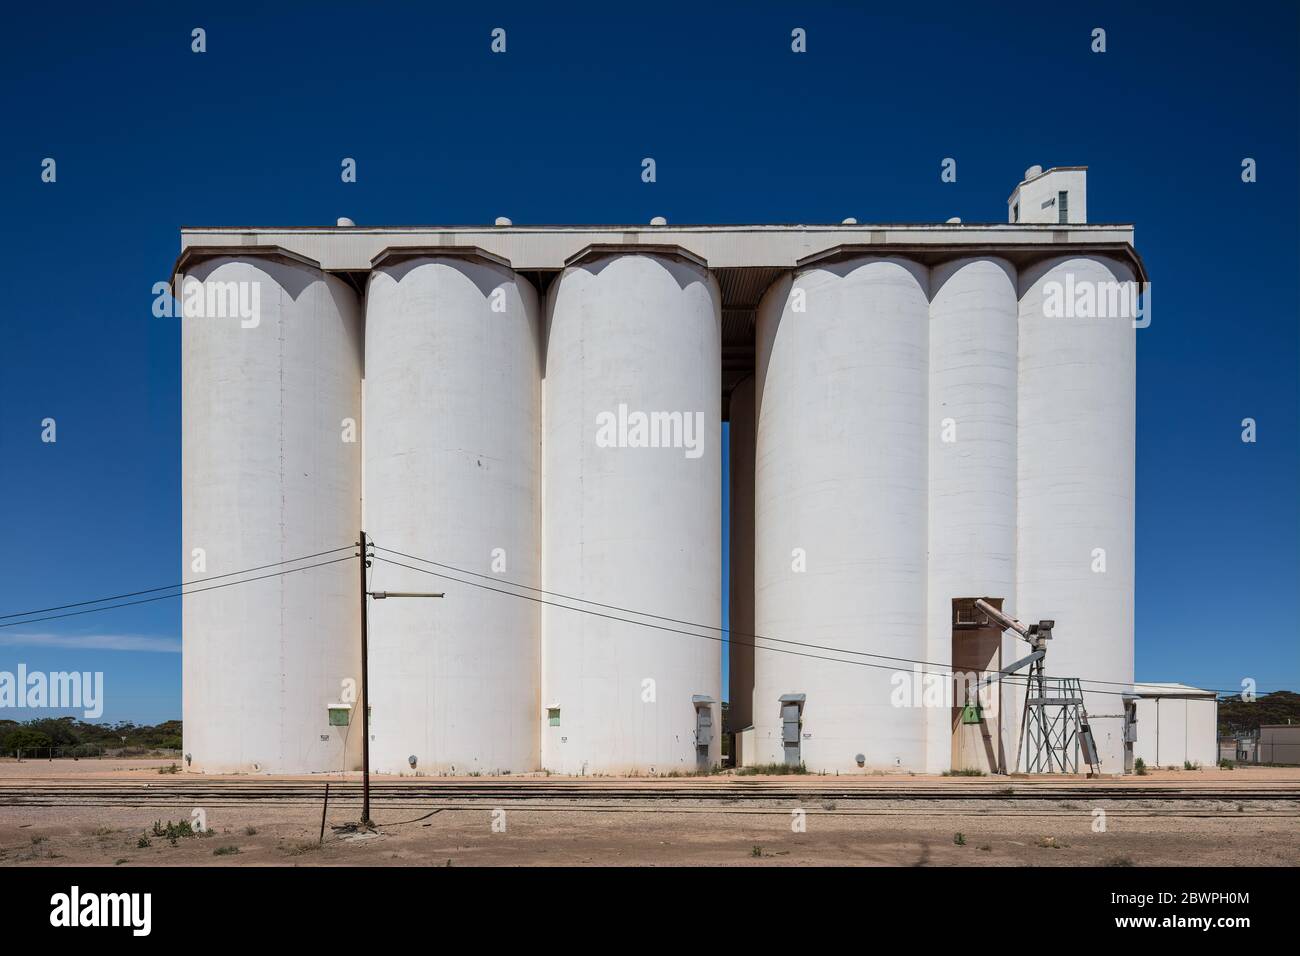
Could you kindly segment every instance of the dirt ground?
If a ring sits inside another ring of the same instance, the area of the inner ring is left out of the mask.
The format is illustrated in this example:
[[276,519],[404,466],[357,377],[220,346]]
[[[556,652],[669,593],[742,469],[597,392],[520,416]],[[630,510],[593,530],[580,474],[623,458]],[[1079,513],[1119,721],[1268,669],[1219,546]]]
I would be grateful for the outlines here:
[[[473,795],[479,781],[461,780],[464,792],[424,800],[377,790],[372,809],[376,832],[321,831],[321,804],[314,787],[284,798],[251,797],[251,791],[288,778],[244,777],[188,800],[174,789],[219,779],[158,772],[164,761],[0,762],[0,865],[462,865],[701,866],[835,865],[1300,866],[1300,769],[1245,768],[1232,771],[1155,771],[1147,777],[1067,782],[1076,791],[1065,798],[1002,799],[1009,784],[1019,789],[1040,786],[1040,781],[909,776],[842,778],[740,778],[791,790],[707,800],[672,796],[649,799],[610,795],[610,785],[633,791],[646,786],[737,788],[737,777],[639,780],[602,778],[591,798],[545,792],[550,782],[569,787],[572,778],[512,779],[528,796],[495,802]],[[77,795],[70,788],[109,785],[139,791],[147,783],[152,793],[138,805],[92,805],[96,797]],[[1152,787],[1152,799],[1089,798],[1089,787]],[[332,801],[327,821],[334,826],[359,819],[359,800],[349,796]],[[44,806],[14,806],[8,792],[32,785],[52,787]],[[202,835],[165,836],[166,823],[192,820],[197,807],[209,828]],[[844,798],[845,788],[898,788],[898,797]],[[1165,799],[1157,791],[1213,788],[1214,799]],[[958,788],[959,799],[916,797],[924,789]],[[1283,799],[1250,799],[1262,790],[1279,792]],[[838,790],[833,798],[816,793],[829,782]]]

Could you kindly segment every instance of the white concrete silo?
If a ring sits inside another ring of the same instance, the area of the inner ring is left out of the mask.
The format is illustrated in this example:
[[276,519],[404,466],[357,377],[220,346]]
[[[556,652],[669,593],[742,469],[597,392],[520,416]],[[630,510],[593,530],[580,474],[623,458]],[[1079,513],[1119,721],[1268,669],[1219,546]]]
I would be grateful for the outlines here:
[[[688,770],[720,760],[721,618],[720,291],[705,265],[682,251],[592,252],[569,263],[552,287],[548,302],[544,391],[544,448],[543,565],[546,590],[711,627],[700,628],[649,621],[703,635],[683,635],[550,606],[542,611],[542,766],[561,773]],[[703,754],[695,744],[700,711],[711,723]],[[648,448],[642,416],[657,416],[648,429],[668,439]],[[647,620],[618,610],[592,607],[597,613]]]
[[854,770],[861,754],[865,768],[923,769],[926,757],[926,714],[913,694],[910,664],[774,643],[771,638],[919,660],[926,650],[926,485],[928,269],[903,259],[863,257],[813,266],[769,289],[759,307],[757,345],[757,436],[755,494],[755,620],[759,647],[755,655],[754,725],[757,763],[787,760],[782,698],[803,695],[802,724],[789,729],[809,770]]
[[[446,599],[398,598],[371,601],[369,626],[372,762],[378,773],[461,773],[535,770],[538,758],[538,603],[511,595],[540,586],[540,391],[539,312],[535,288],[504,265],[479,255],[455,256],[391,252],[375,263],[367,291],[366,338],[365,523],[379,557],[482,584],[497,590],[458,584],[380,560],[372,567],[371,590],[446,592]],[[472,572],[466,575],[391,553],[398,552]]]
[[1057,623],[1045,662],[1048,676],[1081,678],[1104,773],[1123,770],[1122,700],[1118,695],[1133,678],[1133,641],[1136,345],[1132,311],[1122,307],[1120,297],[1134,276],[1126,264],[1102,258],[1069,255],[1023,270],[1020,279],[1019,342],[1017,615],[1025,621],[1053,618]]
[[[1028,646],[1000,636],[998,629],[954,627],[954,600],[983,597],[1001,601],[1002,610],[1015,614],[1018,291],[1015,267],[999,258],[966,258],[936,266],[931,274],[929,432],[929,565],[927,631],[926,671],[940,674],[951,664],[959,676],[977,679],[1024,656]],[[1014,737],[1020,717],[1007,687],[997,686],[985,693],[981,723],[962,725],[959,711],[966,683],[957,684],[957,708],[927,707],[929,734],[927,770],[976,769],[991,773],[1014,768]]]
[[[183,580],[194,581],[339,548],[345,549],[308,561],[268,568],[243,577],[292,572],[183,598],[184,746],[192,770],[208,772],[313,772],[352,769],[359,765],[361,736],[329,723],[328,705],[340,701],[344,680],[359,676],[359,610],[356,561],[351,558],[360,520],[361,315],[357,295],[343,282],[295,255],[264,253],[183,257],[178,282],[187,311],[182,321],[182,516]],[[343,557],[340,563],[300,571],[290,569]],[[206,570],[194,570],[200,553]]]

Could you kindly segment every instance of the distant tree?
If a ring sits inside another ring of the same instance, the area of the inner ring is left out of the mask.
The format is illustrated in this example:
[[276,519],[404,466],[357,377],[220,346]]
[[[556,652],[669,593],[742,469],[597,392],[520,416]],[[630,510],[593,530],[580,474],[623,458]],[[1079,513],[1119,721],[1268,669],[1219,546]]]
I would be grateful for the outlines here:
[[[152,748],[181,749],[182,721],[176,720],[163,722],[156,726],[138,725],[128,721],[113,723],[90,723],[72,717],[32,719],[23,724],[10,720],[0,720],[0,751],[11,753],[20,746],[24,749],[36,747],[62,747],[68,752],[80,747],[84,752],[94,752],[97,747],[115,747]],[[18,739],[21,743],[11,743],[11,739]]]
[[51,718],[32,720],[26,725],[28,729],[42,734],[48,738],[49,742],[55,746],[66,746],[78,743],[77,722],[72,716],[62,718]]
[[1278,691],[1257,697],[1253,702],[1246,702],[1236,695],[1219,698],[1219,734],[1225,736],[1254,733],[1264,724],[1285,724],[1289,722],[1300,724],[1300,694],[1289,691]]
[[11,753],[17,750],[28,751],[51,746],[51,739],[45,734],[27,727],[20,727],[7,732],[0,747],[5,753]]

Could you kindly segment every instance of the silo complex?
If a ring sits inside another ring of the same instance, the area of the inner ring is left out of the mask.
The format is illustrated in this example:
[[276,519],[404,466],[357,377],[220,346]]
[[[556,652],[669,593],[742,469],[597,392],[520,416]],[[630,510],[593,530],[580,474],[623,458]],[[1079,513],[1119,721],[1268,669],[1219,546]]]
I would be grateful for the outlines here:
[[[541,766],[559,773],[688,771],[718,763],[721,680],[720,631],[721,544],[720,363],[720,297],[717,282],[705,267],[682,255],[633,253],[590,256],[566,268],[550,289],[545,351],[543,569],[546,590],[622,609],[592,608],[622,621],[552,606],[543,606],[541,683],[546,722],[542,735]],[[704,627],[669,626],[706,635],[692,636],[625,622],[634,619],[663,624],[626,611],[656,614]]]
[[[872,768],[919,767],[925,759],[925,710],[891,704],[892,664],[854,651],[918,660],[925,654],[926,552],[926,435],[928,270],[901,258],[851,258],[810,267],[769,290],[759,306],[757,332],[757,406],[755,502],[755,618],[757,633],[753,711],[757,762],[802,762],[814,768],[855,768],[858,756]],[[784,639],[835,651],[781,644]]]
[[[1080,677],[1103,767],[1113,769],[1124,766],[1120,693],[1132,688],[1133,670],[1136,334],[1132,317],[1114,306],[1113,290],[1128,288],[1134,277],[1127,264],[1099,257],[1067,256],[1040,263],[1020,276],[1018,432],[1019,436],[1018,487],[1019,517],[1017,588],[1018,605],[1029,616],[1053,617],[1057,623],[1047,661],[1048,676]],[[1093,290],[1089,307],[1082,290]]]
[[[539,315],[535,288],[502,265],[476,256],[456,257],[407,253],[385,255],[371,271],[366,298],[365,528],[381,559],[371,567],[370,586],[374,591],[439,592],[449,584],[404,564],[483,583],[500,590],[464,586],[449,600],[397,598],[372,602],[370,621],[371,760],[378,772],[430,773],[522,771],[536,769],[538,732],[538,603],[501,594],[501,590],[540,587],[540,400]],[[433,560],[448,568],[429,565],[402,555]]]
[[[185,746],[193,771],[335,771],[359,764],[360,570],[351,547],[364,527],[376,549],[366,592],[446,592],[446,596],[369,599],[370,753],[374,771],[393,774],[664,774],[716,767],[727,731],[744,765],[784,763],[835,773],[1020,770],[1024,670],[977,697],[968,686],[1030,653],[974,607],[982,597],[1023,622],[1056,621],[1045,661],[1047,677],[1080,678],[1103,772],[1121,772],[1133,748],[1124,716],[1133,673],[1136,291],[1147,280],[1130,225],[1087,222],[1086,169],[1032,167],[1008,199],[1006,223],[645,226],[354,227],[185,229],[178,264],[205,302],[256,288],[260,315],[183,321],[183,529],[187,582],[262,566],[267,577],[184,599]],[[726,469],[721,442],[724,415],[731,435]]]
[[[360,523],[361,444],[347,441],[345,420],[360,421],[361,321],[359,298],[344,282],[292,257],[251,254],[189,259],[180,300],[205,303],[182,318],[182,519],[183,581],[201,582],[254,567],[256,580],[185,597],[183,601],[184,746],[192,771],[225,772],[345,770],[358,766],[360,737],[329,725],[327,708],[341,698],[344,680],[358,677],[359,623],[355,561],[301,570],[292,569],[350,556]],[[341,548],[315,559],[276,566],[280,562]]]

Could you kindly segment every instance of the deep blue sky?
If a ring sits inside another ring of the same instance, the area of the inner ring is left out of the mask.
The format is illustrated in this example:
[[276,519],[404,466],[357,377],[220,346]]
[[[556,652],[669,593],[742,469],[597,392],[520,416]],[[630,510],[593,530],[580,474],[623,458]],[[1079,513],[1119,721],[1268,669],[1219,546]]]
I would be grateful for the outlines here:
[[[0,34],[0,193],[4,273],[0,343],[0,614],[177,581],[180,566],[178,330],[151,315],[151,285],[168,277],[182,224],[329,224],[343,214],[363,224],[485,223],[500,214],[522,223],[692,222],[965,221],[1004,221],[1006,197],[1029,165],[1088,164],[1090,221],[1132,223],[1155,288],[1153,323],[1139,338],[1137,675],[1223,689],[1255,676],[1263,689],[1300,686],[1297,408],[1300,235],[1297,4],[1090,4],[1069,12],[1042,1],[1018,4],[677,4],[529,5],[427,3],[16,5]],[[151,722],[180,716],[180,653],[129,649],[145,638],[179,647],[179,601],[0,630],[0,666],[106,671],[109,717]],[[359,183],[339,182],[343,156],[358,158]],[[489,31],[508,30],[508,53],[489,53]],[[58,419],[57,445],[39,442],[43,417]],[[809,53],[790,53],[790,30],[808,30]],[[190,53],[192,27],[207,28],[208,53]],[[1107,53],[1089,52],[1092,27],[1108,30]],[[642,157],[658,160],[658,183],[640,182]],[[1241,183],[1242,157],[1258,160],[1259,182]],[[1259,442],[1241,443],[1240,421],[1258,419]],[[58,183],[40,183],[40,161],[57,159]],[[940,183],[940,162],[957,158],[958,182]],[[44,635],[74,636],[84,647],[57,650]]]

